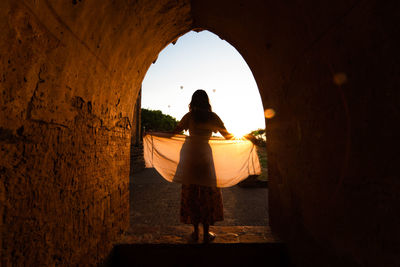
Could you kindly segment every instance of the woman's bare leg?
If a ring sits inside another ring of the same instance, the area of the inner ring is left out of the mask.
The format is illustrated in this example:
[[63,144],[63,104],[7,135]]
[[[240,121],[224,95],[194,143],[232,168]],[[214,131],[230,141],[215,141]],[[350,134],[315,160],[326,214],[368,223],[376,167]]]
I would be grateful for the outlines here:
[[203,238],[205,239],[203,239],[205,243],[206,243],[210,242],[214,240],[216,235],[214,233],[210,232],[209,231],[209,224],[205,223],[204,225],[203,223]]

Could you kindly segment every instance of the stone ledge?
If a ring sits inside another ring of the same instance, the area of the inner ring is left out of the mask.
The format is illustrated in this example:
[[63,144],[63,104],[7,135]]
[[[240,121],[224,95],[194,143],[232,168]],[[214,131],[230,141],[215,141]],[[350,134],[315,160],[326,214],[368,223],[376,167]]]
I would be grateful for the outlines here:
[[205,244],[202,243],[201,234],[199,242],[194,242],[190,237],[193,228],[189,225],[171,226],[153,226],[139,225],[131,228],[120,242],[114,246],[113,250],[104,266],[175,266],[262,266],[285,267],[291,266],[287,250],[286,245],[276,237],[272,233],[268,226],[216,226],[210,227],[211,231],[215,232],[217,236],[213,243]]
[[[157,226],[137,225],[129,229],[129,230],[119,243],[122,244],[194,244],[202,242],[202,231],[200,231],[200,239],[197,243],[191,239],[192,227],[188,225],[170,226]],[[217,236],[213,243],[227,244],[238,243],[282,243],[282,241],[272,233],[270,227],[266,226],[210,226],[210,230],[215,233]]]

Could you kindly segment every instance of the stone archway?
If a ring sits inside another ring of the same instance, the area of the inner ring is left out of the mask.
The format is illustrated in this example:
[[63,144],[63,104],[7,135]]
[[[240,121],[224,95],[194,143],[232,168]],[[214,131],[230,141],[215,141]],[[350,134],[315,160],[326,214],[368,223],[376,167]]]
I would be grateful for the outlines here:
[[[217,113],[224,122],[228,131],[235,134],[235,126],[241,130],[249,132],[258,128],[265,128],[262,105],[257,86],[249,68],[244,60],[230,44],[209,31],[197,32],[192,31],[180,37],[176,43],[172,43],[160,52],[157,61],[150,67],[142,84],[142,101],[144,108],[152,110],[160,110],[164,113],[179,119],[188,111],[187,105],[193,92],[198,88],[202,88],[206,90],[209,96],[213,111]],[[144,166],[143,153],[141,158],[136,155],[140,153],[139,147],[133,155],[133,163],[143,163],[142,168],[135,168],[131,176],[131,228],[136,227],[135,232],[144,225],[163,227],[182,225],[179,220],[180,190],[180,185],[167,183],[155,170],[143,170]],[[218,231],[221,226],[245,226],[249,228],[256,226],[260,229],[268,229],[268,191],[265,179],[267,175],[266,167],[263,163],[262,177],[263,181],[253,176],[234,187],[222,189],[224,213],[224,220],[217,223],[217,227],[211,231]],[[152,239],[151,230],[143,233],[147,241]],[[257,147],[262,155],[266,154],[266,147]],[[217,242],[222,242],[224,236],[218,235]],[[231,240],[240,240],[232,237],[237,234],[231,231]],[[253,120],[252,129],[245,124]],[[161,130],[148,127],[146,131],[156,131]],[[143,240],[141,235],[135,240]],[[237,227],[238,232],[243,232]]]
[[[334,3],[246,1],[163,1],[117,1],[102,3],[95,1],[69,1],[53,3],[49,1],[5,1],[0,4],[1,97],[0,128],[1,153],[0,208],[1,237],[1,262],[5,267],[12,264],[73,265],[79,262],[93,263],[104,257],[128,223],[128,190],[130,129],[132,125],[133,104],[146,70],[162,48],[192,28],[209,29],[232,44],[242,55],[253,71],[265,108],[275,108],[275,118],[267,122],[268,148],[271,184],[270,207],[272,227],[288,241],[292,257],[300,264],[327,262],[348,264],[373,265],[398,262],[398,217],[393,211],[398,209],[396,153],[393,147],[399,131],[393,128],[393,122],[398,120],[397,104],[398,75],[393,75],[400,62],[396,39],[399,6],[394,1],[383,4],[378,1],[338,1]],[[317,251],[319,256],[311,259],[303,256]],[[391,250],[385,250],[381,243],[390,244]],[[371,138],[380,141],[370,143]]]

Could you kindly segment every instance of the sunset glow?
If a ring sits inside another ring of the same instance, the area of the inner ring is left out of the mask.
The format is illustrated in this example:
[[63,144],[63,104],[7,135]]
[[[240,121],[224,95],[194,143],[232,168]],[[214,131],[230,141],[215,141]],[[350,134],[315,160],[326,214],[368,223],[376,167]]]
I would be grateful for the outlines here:
[[180,120],[187,111],[193,92],[199,89],[205,90],[209,96],[212,109],[222,119],[228,131],[236,136],[240,137],[254,130],[265,127],[264,111],[256,82],[246,62],[234,47],[211,32],[205,31],[198,33],[190,32],[179,38],[175,45],[169,44],[159,55],[156,63],[150,66],[142,85],[142,107],[154,110],[159,110]]
[[232,139],[234,140],[241,141],[245,140],[247,139],[243,136],[245,135],[237,135],[235,133]]

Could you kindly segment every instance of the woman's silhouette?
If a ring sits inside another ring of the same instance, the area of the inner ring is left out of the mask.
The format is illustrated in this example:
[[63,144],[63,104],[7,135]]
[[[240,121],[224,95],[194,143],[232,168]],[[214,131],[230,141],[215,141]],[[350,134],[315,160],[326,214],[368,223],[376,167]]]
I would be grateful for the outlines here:
[[212,186],[216,180],[211,148],[207,143],[213,132],[220,132],[227,140],[233,136],[226,129],[221,119],[211,109],[207,93],[203,90],[197,90],[193,95],[189,107],[189,111],[181,120],[175,130],[176,134],[184,130],[189,130],[189,136],[181,151],[181,159],[176,172],[183,174],[183,179],[181,198],[181,210],[180,219],[182,223],[191,224],[195,227],[191,237],[197,241],[199,237],[199,223],[203,224],[204,243],[212,241],[215,237],[214,233],[209,232],[209,225],[213,225],[215,221],[223,221],[223,207],[221,190],[215,186]]

